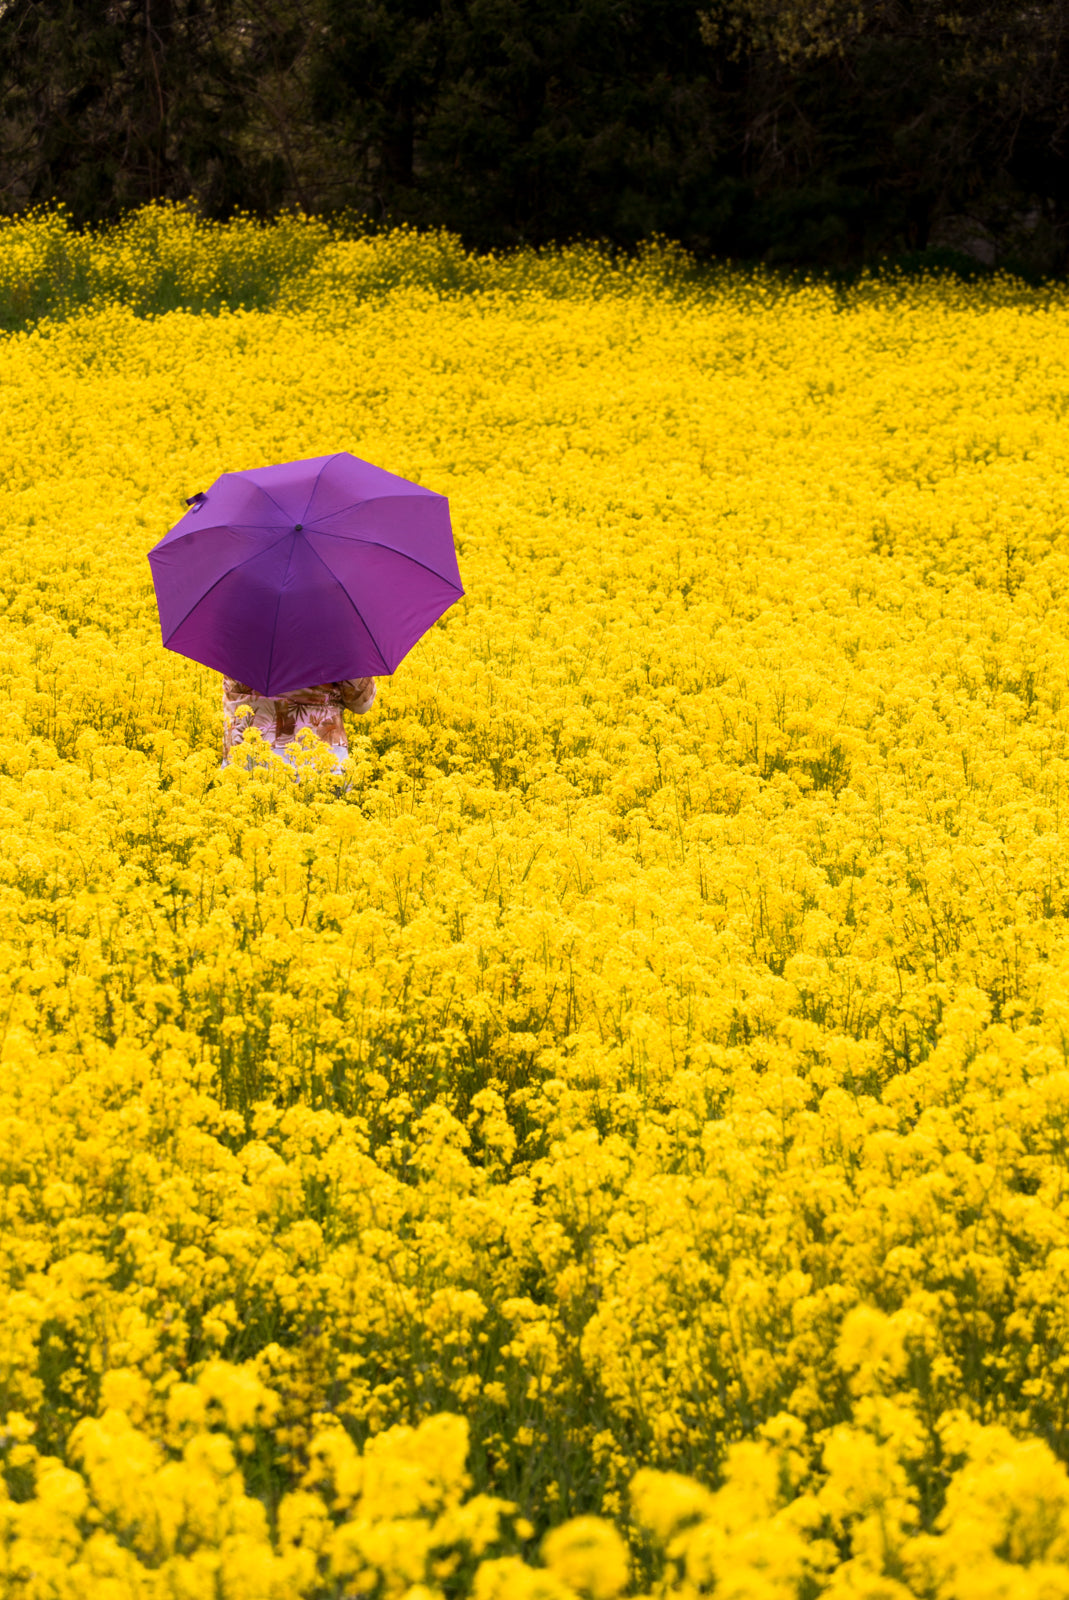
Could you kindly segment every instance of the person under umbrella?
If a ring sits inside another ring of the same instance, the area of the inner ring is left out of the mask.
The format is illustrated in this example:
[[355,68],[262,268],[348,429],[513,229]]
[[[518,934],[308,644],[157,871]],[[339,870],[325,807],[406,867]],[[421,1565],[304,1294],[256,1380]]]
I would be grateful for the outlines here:
[[229,765],[234,748],[241,744],[248,729],[255,728],[265,743],[286,760],[293,762],[293,747],[300,731],[308,727],[332,753],[337,768],[349,755],[348,739],[342,714],[344,710],[366,715],[376,698],[376,678],[365,677],[312,686],[289,695],[273,698],[257,694],[253,688],[223,675],[223,765]]
[[296,737],[306,726],[331,750],[339,766],[349,752],[342,711],[368,712],[375,698],[377,676],[392,673],[417,640],[463,594],[446,498],[344,452],[221,476],[208,492],[190,497],[188,512],[149,553],[164,646],[223,673],[225,763],[251,724],[270,746],[292,763]]

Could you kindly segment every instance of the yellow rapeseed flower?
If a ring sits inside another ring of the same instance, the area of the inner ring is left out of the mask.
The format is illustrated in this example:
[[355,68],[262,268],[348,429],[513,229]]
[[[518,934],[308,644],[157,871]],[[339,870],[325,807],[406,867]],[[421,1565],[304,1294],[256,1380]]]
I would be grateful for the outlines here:
[[[16,1600],[174,1600],[600,1600],[626,1594],[669,1600],[1043,1600],[1069,1595],[1069,856],[1062,838],[1069,815],[1069,304],[1062,286],[870,276],[849,289],[693,264],[663,243],[628,261],[587,246],[477,258],[450,236],[401,230],[347,238],[310,218],[206,224],[182,207],[158,207],[84,237],[48,210],[0,223],[0,682],[0,1250],[0,1588]],[[251,765],[221,770],[218,679],[161,646],[145,554],[196,491],[230,469],[346,449],[449,495],[467,594],[411,653],[354,728],[343,790],[310,751],[295,771],[250,740]]]

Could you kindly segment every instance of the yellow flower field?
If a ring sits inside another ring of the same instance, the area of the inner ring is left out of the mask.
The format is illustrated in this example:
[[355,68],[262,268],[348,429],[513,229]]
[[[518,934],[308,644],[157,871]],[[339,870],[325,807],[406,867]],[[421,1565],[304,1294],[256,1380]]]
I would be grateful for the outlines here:
[[[0,951],[2,1230],[0,1593],[24,1600],[610,1600],[621,1594],[749,1600],[1065,1600],[1069,1595],[1069,309],[1065,291],[933,280],[794,287],[742,272],[688,278],[669,250],[616,266],[588,250],[473,264],[449,240],[314,238],[267,309],[137,316],[133,289],[170,237],[187,268],[253,234],[197,231],[175,214],[153,222],[155,257],[104,243],[91,305],[0,340]],[[145,551],[222,470],[345,449],[449,495],[467,592],[353,723],[352,790],[339,799],[311,748],[299,776],[277,763],[219,771],[219,679],[161,647]],[[0,232],[0,285],[12,305],[49,235],[41,219]],[[443,259],[465,267],[463,293],[435,286]]]

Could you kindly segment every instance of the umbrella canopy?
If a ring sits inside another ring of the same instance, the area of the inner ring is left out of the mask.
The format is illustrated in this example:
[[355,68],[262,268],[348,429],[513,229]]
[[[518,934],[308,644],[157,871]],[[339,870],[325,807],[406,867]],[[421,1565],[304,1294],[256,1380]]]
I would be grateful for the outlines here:
[[274,698],[317,684],[391,673],[423,633],[463,594],[445,497],[345,453],[222,475],[210,489],[187,502],[191,508],[149,553],[164,645]]

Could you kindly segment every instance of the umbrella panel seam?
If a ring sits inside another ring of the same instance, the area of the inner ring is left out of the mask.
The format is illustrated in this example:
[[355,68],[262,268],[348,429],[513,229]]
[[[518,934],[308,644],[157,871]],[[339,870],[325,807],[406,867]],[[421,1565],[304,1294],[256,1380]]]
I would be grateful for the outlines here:
[[286,520],[290,530],[293,526],[293,520],[287,511],[282,507],[274,496],[263,485],[253,482],[252,486],[265,496]]
[[325,470],[331,463],[339,459],[340,453],[335,453],[324,461],[315,478],[308,495],[302,517],[302,521],[306,518],[317,488]]
[[276,606],[276,613],[272,630],[265,680],[265,684],[270,685],[275,646],[277,638],[278,624],[282,600],[292,565],[293,556],[297,541],[295,534],[291,534],[291,546],[287,562],[287,566],[279,590]]
[[[351,543],[357,542],[371,547],[384,549],[404,560],[409,562],[434,576],[443,582],[455,587],[453,580],[415,557],[394,547],[374,539],[345,540],[345,536],[338,534],[331,534],[319,529],[312,528],[305,531],[317,537],[331,537]],[[458,591],[463,596],[464,591],[461,585]]]
[[342,516],[359,508],[381,501],[395,502],[400,501],[412,501],[443,500],[448,506],[448,498],[433,491],[427,491],[421,494],[392,494],[386,493],[366,495],[357,501],[351,502],[325,515],[331,519]]
[[334,581],[345,596],[368,635],[386,669],[387,675],[391,671],[385,654],[367,622],[349,593],[344,583],[322,558],[312,545],[308,544],[308,548]]
[[261,522],[241,522],[233,521],[194,525],[187,528],[173,529],[154,547],[147,554],[151,566],[154,557],[166,550],[170,550],[186,539],[196,535],[235,532],[249,532],[261,534],[279,531],[281,536],[293,531],[293,524],[287,518],[284,529],[278,530],[272,525]]
[[222,582],[253,560],[273,549],[287,537],[292,537],[291,531],[287,530],[269,545],[256,550],[223,573],[206,588],[175,625],[163,641],[165,645],[189,619],[193,613]]

